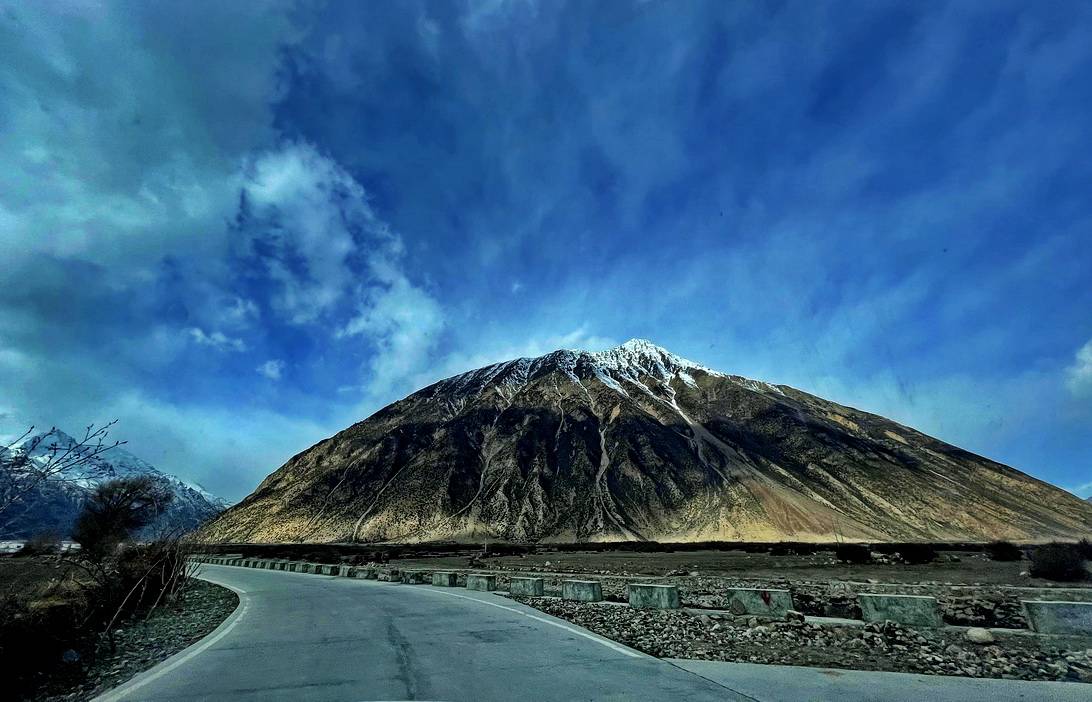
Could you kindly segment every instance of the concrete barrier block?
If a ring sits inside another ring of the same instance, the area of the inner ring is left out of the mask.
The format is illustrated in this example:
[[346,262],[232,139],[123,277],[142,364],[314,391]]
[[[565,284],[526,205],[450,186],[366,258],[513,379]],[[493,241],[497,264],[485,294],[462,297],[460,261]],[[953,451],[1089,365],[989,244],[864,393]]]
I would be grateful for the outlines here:
[[496,576],[484,574],[467,574],[466,587],[468,590],[483,591],[492,591],[496,590]]
[[726,592],[727,609],[737,615],[749,615],[783,619],[788,611],[793,610],[793,605],[790,591],[781,589],[741,588],[729,588]]
[[1042,634],[1065,635],[1092,636],[1092,602],[1041,601],[1022,600],[1030,628],[1034,631]]
[[600,581],[564,580],[562,583],[562,599],[585,602],[597,602],[602,601],[602,587]]
[[433,572],[431,581],[433,586],[450,587],[455,587],[457,584],[457,577],[456,573],[450,572]]
[[384,569],[379,569],[377,573],[377,579],[381,581],[396,582],[401,582],[401,571],[396,568],[386,568]]
[[509,593],[513,595],[526,596],[543,596],[544,592],[544,582],[542,578],[530,577],[510,577]]
[[629,605],[634,608],[663,609],[678,609],[681,604],[677,587],[673,585],[649,584],[627,584],[627,592]]
[[927,596],[862,593],[857,596],[862,612],[862,618],[869,622],[889,620],[899,624],[922,627],[939,627],[943,624],[936,598]]
[[351,566],[342,564],[338,568],[338,575],[341,577],[350,577]]
[[431,584],[431,573],[427,571],[403,571],[402,583],[411,584]]
[[324,567],[323,573],[326,575],[335,576],[339,574],[339,565],[333,565],[329,564]]

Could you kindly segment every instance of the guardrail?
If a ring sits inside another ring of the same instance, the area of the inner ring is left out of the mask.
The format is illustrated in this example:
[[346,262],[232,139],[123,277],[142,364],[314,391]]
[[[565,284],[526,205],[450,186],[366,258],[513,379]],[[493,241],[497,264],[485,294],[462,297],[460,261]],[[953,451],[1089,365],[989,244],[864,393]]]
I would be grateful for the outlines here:
[[[229,556],[191,555],[190,562],[274,570],[410,584],[421,584],[442,587],[457,587],[460,576],[454,571],[404,570],[393,567],[314,563],[281,559],[255,559],[233,554]],[[858,597],[863,621],[889,621],[913,627],[939,627],[944,626],[936,598],[926,596],[860,593]],[[1022,600],[1031,630],[1038,634],[1092,636],[1092,602]],[[783,619],[794,609],[791,594],[787,589],[725,588],[728,612],[734,615]],[[677,609],[681,606],[678,586],[652,583],[629,583],[627,587],[628,605],[635,608]],[[580,602],[599,602],[603,599],[601,582],[597,580],[562,580],[562,599]],[[510,595],[542,598],[545,591],[544,578],[529,576],[508,576]],[[497,575],[489,573],[467,573],[464,586],[469,590],[490,592],[498,590]]]

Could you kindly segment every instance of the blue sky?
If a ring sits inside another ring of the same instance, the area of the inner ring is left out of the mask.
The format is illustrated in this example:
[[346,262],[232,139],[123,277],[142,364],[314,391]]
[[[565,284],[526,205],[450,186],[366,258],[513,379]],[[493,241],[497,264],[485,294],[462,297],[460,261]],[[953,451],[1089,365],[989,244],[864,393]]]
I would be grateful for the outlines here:
[[639,336],[719,370],[786,384],[887,416],[1085,495],[1092,494],[1092,113],[1092,6],[1084,2],[572,2],[174,3],[0,2],[0,409],[0,435],[33,420],[70,429],[113,418],[132,452],[230,498],[239,499],[289,456],[430,381],[498,360],[568,347],[596,350]]

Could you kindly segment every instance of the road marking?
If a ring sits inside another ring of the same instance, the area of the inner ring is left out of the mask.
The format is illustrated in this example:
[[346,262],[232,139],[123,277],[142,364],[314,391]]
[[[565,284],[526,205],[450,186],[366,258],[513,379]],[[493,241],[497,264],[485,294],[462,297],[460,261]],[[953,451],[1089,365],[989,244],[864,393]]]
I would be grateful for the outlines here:
[[630,657],[640,658],[646,655],[616,643],[589,633],[549,619],[522,611],[518,609],[467,596],[441,590],[426,590],[433,593],[464,599],[505,610],[567,631],[572,634],[588,639]]
[[210,635],[161,664],[132,679],[128,682],[92,700],[92,702],[117,702],[135,691],[167,674],[203,652],[226,636],[243,619],[249,608],[250,603],[245,590],[229,584],[208,579],[215,584],[231,589],[240,596],[241,606]]

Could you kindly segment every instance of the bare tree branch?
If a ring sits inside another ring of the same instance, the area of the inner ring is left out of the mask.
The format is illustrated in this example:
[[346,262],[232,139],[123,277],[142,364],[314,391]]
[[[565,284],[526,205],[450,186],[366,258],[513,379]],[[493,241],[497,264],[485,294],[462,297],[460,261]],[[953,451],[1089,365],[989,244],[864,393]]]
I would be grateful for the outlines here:
[[27,496],[37,489],[49,484],[69,483],[102,477],[106,469],[96,458],[108,451],[126,443],[122,441],[108,442],[110,431],[119,420],[115,419],[99,427],[91,424],[86,427],[82,438],[59,443],[61,434],[54,426],[47,432],[34,436],[34,426],[6,445],[0,446],[0,532],[6,530],[19,516],[17,508]]

